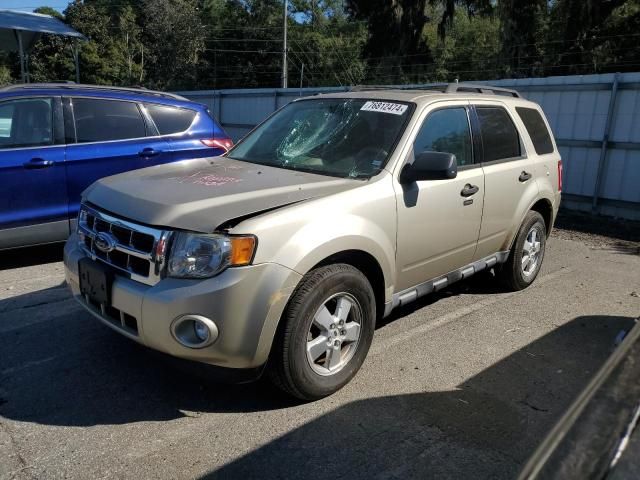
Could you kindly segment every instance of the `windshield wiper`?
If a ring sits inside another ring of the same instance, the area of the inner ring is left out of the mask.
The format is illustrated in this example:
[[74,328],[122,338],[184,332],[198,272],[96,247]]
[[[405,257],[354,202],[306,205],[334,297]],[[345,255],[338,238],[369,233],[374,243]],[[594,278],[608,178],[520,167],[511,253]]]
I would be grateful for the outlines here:
[[320,170],[294,164],[276,163],[266,163],[266,162],[249,159],[241,158],[227,157],[235,160],[242,161],[258,165],[285,169],[294,171],[298,171],[325,176],[347,179],[367,179],[381,171],[381,168],[377,168],[371,173],[355,173],[324,170]]
[[296,171],[300,171],[313,174],[329,176],[333,177],[346,178],[346,174],[342,172],[336,172],[320,170],[315,169],[297,165],[293,164],[274,164],[273,166]]

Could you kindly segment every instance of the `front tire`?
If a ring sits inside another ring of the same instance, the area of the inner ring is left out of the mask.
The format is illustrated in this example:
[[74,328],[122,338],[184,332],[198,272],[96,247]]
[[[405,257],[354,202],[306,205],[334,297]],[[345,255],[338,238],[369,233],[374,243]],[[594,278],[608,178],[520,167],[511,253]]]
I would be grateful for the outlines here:
[[505,287],[512,291],[519,291],[529,286],[535,279],[539,273],[546,249],[546,224],[541,214],[535,211],[529,211],[521,225],[507,260],[497,272],[497,277]]
[[306,275],[290,299],[275,340],[269,364],[269,376],[275,384],[289,394],[306,401],[322,398],[337,391],[350,381],[360,368],[369,350],[375,329],[376,309],[375,297],[370,283],[360,271],[347,264],[336,264],[315,269]]

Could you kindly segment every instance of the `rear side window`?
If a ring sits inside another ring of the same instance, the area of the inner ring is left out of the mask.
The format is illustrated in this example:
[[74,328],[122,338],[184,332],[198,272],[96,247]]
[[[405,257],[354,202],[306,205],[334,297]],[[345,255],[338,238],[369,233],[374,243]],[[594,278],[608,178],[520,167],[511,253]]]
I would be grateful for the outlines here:
[[522,120],[533,143],[536,153],[540,155],[551,153],[554,151],[553,145],[549,132],[541,115],[535,108],[516,107],[516,111]]
[[145,123],[137,105],[133,102],[97,99],[73,98],[73,106],[77,139],[78,143],[94,142],[140,138],[146,136]]
[[52,98],[30,98],[9,101],[0,103],[0,148],[8,148],[27,147],[51,145],[53,141],[53,119]]
[[186,131],[191,125],[196,115],[195,111],[188,109],[160,105],[146,104],[145,106],[157,127],[160,134],[165,135],[180,133]]
[[519,136],[516,128],[508,114],[502,107],[477,107],[476,109],[480,124],[484,155],[484,162],[520,157],[521,156]]

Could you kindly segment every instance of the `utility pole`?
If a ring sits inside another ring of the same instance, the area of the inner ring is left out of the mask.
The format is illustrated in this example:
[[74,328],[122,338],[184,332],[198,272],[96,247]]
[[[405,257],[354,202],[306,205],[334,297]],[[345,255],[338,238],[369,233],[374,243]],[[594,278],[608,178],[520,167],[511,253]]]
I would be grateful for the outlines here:
[[283,41],[283,49],[282,72],[282,88],[287,88],[287,14],[288,0],[284,0],[284,7],[283,20],[284,24]]

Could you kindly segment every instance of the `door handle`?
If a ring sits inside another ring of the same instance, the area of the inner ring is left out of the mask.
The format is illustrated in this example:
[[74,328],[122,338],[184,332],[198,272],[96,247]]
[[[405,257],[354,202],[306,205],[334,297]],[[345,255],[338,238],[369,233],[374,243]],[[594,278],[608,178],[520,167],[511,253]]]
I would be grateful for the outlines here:
[[474,185],[468,184],[466,184],[459,194],[464,197],[468,197],[473,195],[479,191],[479,187]]
[[522,171],[519,177],[519,181],[521,182],[525,182],[530,179],[532,175],[529,173],[525,171]]
[[47,168],[53,166],[55,162],[51,160],[47,160],[40,158],[32,158],[30,161],[23,163],[24,169],[40,169]]
[[149,147],[145,148],[137,154],[141,157],[151,157],[159,155],[162,152]]

